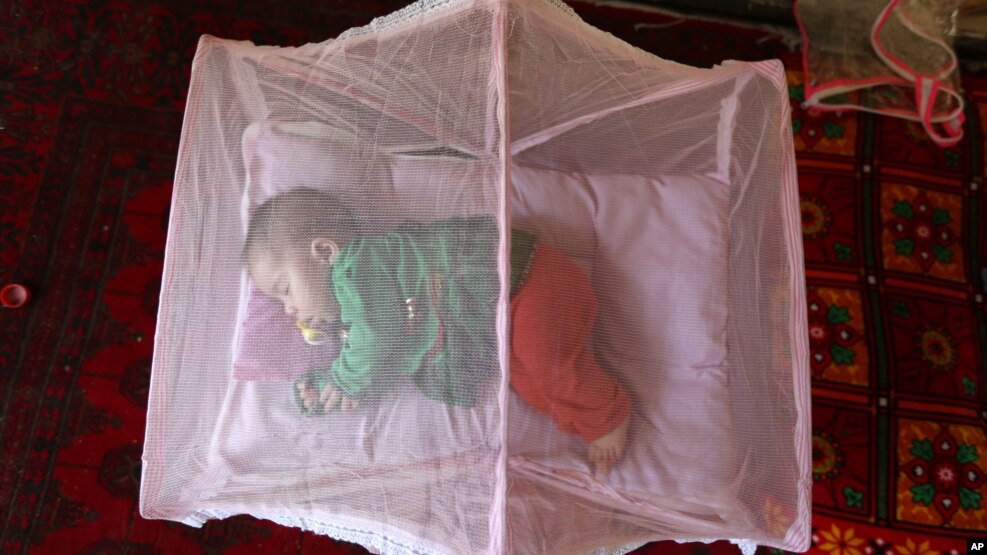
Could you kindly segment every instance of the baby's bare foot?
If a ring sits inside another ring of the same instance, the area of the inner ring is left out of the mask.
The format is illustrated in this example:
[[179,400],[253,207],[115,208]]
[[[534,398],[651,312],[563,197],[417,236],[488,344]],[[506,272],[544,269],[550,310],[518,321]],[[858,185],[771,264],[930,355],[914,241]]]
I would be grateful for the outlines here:
[[625,452],[629,423],[629,417],[612,431],[590,443],[588,459],[593,464],[595,473],[603,476],[607,475],[615,464],[621,460]]

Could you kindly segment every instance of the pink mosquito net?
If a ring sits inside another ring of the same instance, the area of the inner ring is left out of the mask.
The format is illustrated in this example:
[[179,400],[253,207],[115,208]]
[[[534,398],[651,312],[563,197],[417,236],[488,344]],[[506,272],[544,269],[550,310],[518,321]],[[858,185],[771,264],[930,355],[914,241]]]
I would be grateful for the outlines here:
[[554,0],[430,0],[323,43],[283,49],[203,36],[194,62],[173,198],[153,364],[141,491],[141,515],[199,526],[210,519],[247,514],[362,544],[379,553],[617,553],[654,540],[731,540],[751,554],[756,544],[805,551],[810,537],[809,383],[800,224],[785,78],[779,62],[729,63],[702,70],[658,59],[583,23],[568,7]]

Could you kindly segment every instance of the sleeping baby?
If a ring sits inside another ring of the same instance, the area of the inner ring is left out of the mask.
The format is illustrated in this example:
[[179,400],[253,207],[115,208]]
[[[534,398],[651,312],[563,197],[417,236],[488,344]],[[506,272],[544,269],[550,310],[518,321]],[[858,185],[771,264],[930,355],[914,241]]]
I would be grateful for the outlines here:
[[[494,218],[487,216],[448,219],[429,223],[407,221],[392,231],[366,230],[334,196],[307,188],[298,188],[269,199],[252,213],[242,259],[260,290],[279,300],[304,329],[339,328],[342,341],[340,355],[325,368],[310,372],[295,382],[295,397],[304,413],[324,414],[338,407],[344,411],[356,409],[362,400],[402,379],[411,379],[424,396],[444,404],[470,407],[500,378],[495,321],[500,288],[496,265],[499,232]],[[577,435],[589,443],[588,458],[597,473],[605,475],[624,456],[632,401],[617,381],[600,368],[587,344],[597,310],[589,279],[572,260],[526,232],[512,229],[510,256],[510,385],[528,405],[549,417],[561,431]]]

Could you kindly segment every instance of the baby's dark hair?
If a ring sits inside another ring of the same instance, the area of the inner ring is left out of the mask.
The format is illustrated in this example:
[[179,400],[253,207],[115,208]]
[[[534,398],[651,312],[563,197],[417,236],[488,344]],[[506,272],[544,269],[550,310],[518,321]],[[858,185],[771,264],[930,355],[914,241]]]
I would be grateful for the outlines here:
[[300,187],[272,197],[256,208],[250,216],[247,234],[241,256],[242,265],[249,268],[250,262],[259,254],[282,256],[305,243],[316,237],[328,237],[342,244],[357,233],[357,225],[350,212],[339,198],[333,195],[307,187]]

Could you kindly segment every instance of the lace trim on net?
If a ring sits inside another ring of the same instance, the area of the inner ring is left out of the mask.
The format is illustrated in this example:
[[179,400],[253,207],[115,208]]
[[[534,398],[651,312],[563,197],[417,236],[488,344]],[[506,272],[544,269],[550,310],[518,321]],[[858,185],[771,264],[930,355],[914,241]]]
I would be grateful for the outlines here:
[[755,555],[757,547],[757,543],[750,540],[731,540],[731,543],[737,545],[743,555]]
[[[284,526],[293,527],[360,545],[375,553],[382,555],[427,555],[435,552],[433,547],[417,543],[411,544],[390,538],[385,535],[365,530],[345,527],[294,517],[290,515],[266,514],[253,516],[271,521]],[[209,519],[226,519],[236,514],[219,510],[210,509],[199,511],[194,515],[184,520],[185,524],[200,527]],[[644,545],[648,542],[636,542],[613,550],[606,548],[598,548],[590,555],[624,555]],[[742,555],[754,555],[758,544],[751,540],[733,539],[731,543],[737,545]],[[676,543],[699,542],[708,544],[719,540],[706,538],[677,539]]]
[[[436,552],[435,547],[422,544],[397,540],[376,532],[360,529],[340,526],[282,514],[265,514],[250,514],[257,518],[271,521],[284,526],[292,527],[331,537],[335,539],[360,545],[375,553],[382,555],[428,555]],[[195,515],[186,519],[183,523],[200,527],[208,520],[228,518],[237,514],[219,510],[207,509],[198,511]]]
[[414,3],[387,15],[375,18],[367,25],[349,29],[338,36],[337,40],[377,33],[405,23],[420,15],[439,12],[463,1],[461,0],[419,0]]
[[[368,25],[348,29],[337,37],[342,39],[374,33],[404,24],[416,16],[439,12],[456,4],[463,4],[468,0],[419,0],[390,14],[374,18]],[[561,0],[540,0],[554,7],[566,15],[582,22],[581,18],[566,4]]]
[[[416,17],[424,14],[440,12],[455,7],[463,5],[472,0],[420,0],[390,14],[375,18],[367,25],[349,29],[338,36],[335,40],[342,40],[376,33],[406,24]],[[651,53],[637,47],[607,32],[587,24],[575,11],[562,0],[522,0],[543,2],[553,7],[566,16],[574,20],[584,27],[582,31],[595,35],[610,45],[623,50],[639,59],[643,62],[652,63],[660,61],[676,68],[697,71],[708,71],[661,58]]]

